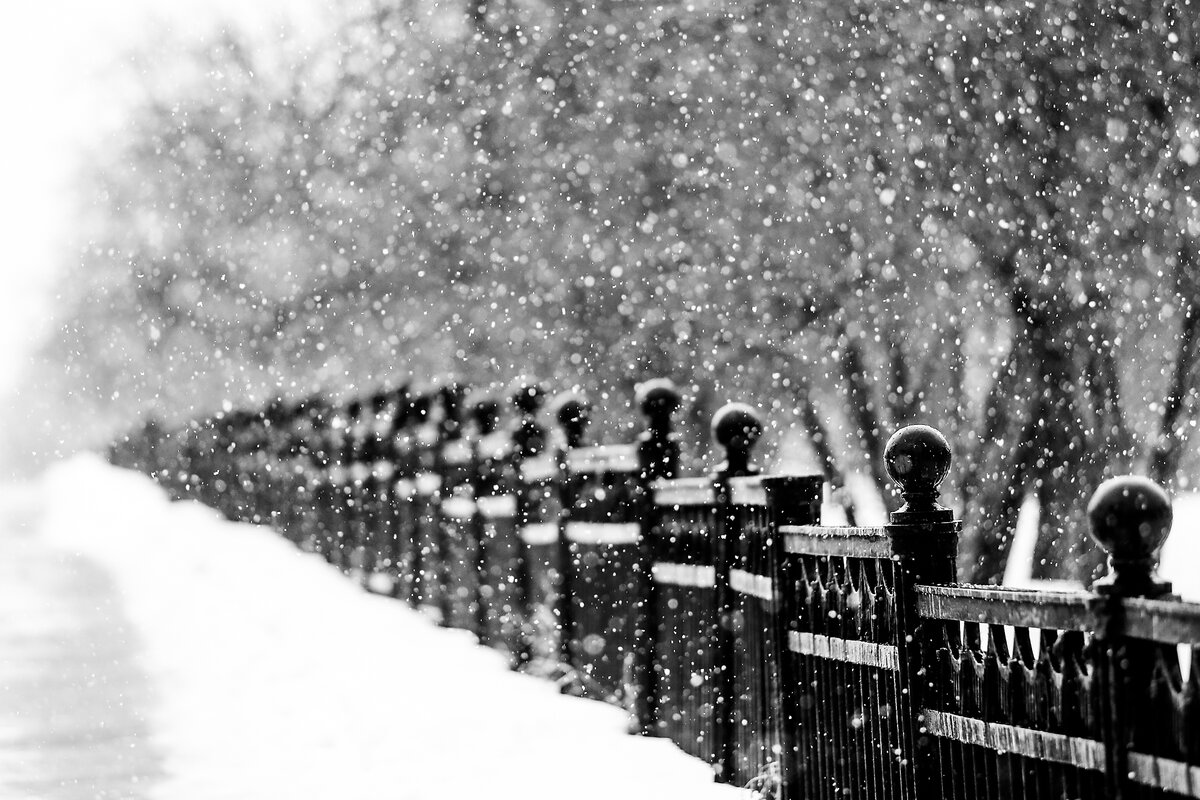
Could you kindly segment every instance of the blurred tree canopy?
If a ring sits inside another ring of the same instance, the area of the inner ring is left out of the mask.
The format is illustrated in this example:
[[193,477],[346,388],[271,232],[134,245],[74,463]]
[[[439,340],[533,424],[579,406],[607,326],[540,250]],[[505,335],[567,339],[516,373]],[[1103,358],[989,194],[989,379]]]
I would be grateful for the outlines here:
[[63,390],[116,425],[150,411],[178,419],[283,393],[347,395],[415,377],[446,376],[486,386],[526,372],[581,386],[600,404],[630,395],[634,381],[660,373],[693,388],[689,431],[698,432],[723,400],[758,401],[779,430],[796,424],[851,518],[863,512],[846,479],[864,473],[890,505],[881,449],[894,428],[918,420],[941,427],[957,450],[948,494],[965,517],[964,568],[975,581],[999,580],[1019,509],[1032,498],[1042,511],[1034,574],[1084,579],[1096,565],[1086,541],[1082,507],[1101,478],[1134,469],[1179,486],[1195,466],[1198,371],[1200,67],[1195,3],[999,2],[981,4],[701,0],[688,4],[479,0],[478,5],[380,0],[316,47],[253,46],[231,35],[155,74],[119,152],[96,168],[97,204],[49,359],[68,364]]

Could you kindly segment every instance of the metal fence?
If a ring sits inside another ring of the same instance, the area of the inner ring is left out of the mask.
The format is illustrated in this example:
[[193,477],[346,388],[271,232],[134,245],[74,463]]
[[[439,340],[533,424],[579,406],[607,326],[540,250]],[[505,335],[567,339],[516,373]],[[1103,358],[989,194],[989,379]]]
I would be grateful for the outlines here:
[[958,524],[937,501],[937,487],[949,468],[949,446],[934,429],[913,425],[892,436],[885,461],[907,504],[882,527],[821,526],[819,476],[761,476],[749,458],[762,426],[750,407],[731,403],[714,418],[714,435],[729,459],[709,476],[678,477],[679,444],[670,424],[680,396],[667,381],[644,384],[636,400],[648,423],[634,442],[592,444],[585,441],[586,403],[574,394],[557,398],[547,427],[541,387],[526,385],[516,392],[509,424],[496,398],[472,399],[457,386],[422,395],[405,389],[337,407],[316,400],[220,415],[173,431],[152,422],[111,447],[112,462],[150,473],[176,497],[200,499],[234,519],[269,525],[375,591],[390,592],[443,625],[472,630],[480,642],[508,653],[513,667],[558,680],[565,690],[629,708],[632,732],[668,738],[712,766],[717,778],[777,798],[1003,798],[1200,797],[1200,606],[1178,600],[1153,573],[1154,559],[1171,526],[1170,502],[1158,486],[1137,477],[1114,479],[1097,490],[1090,509],[1094,537],[1110,556],[1110,574],[1085,593],[1018,590],[955,584]]

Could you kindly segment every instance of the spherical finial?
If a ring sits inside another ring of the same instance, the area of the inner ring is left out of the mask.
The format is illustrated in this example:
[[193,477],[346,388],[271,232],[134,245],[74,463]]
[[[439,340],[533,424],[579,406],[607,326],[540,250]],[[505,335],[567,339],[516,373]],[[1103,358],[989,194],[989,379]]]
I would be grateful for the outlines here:
[[511,394],[511,402],[524,414],[534,414],[541,408],[546,394],[546,389],[539,382],[527,379],[523,379],[516,383]]
[[951,449],[945,437],[934,428],[924,425],[911,425],[901,429],[892,436],[885,447],[884,458],[888,474],[899,487],[906,504],[901,510],[893,514],[893,522],[915,521],[919,517],[923,519],[943,519],[952,516],[949,511],[937,503],[938,486],[948,474],[951,461]]
[[484,396],[476,399],[471,407],[471,416],[479,429],[480,434],[485,436],[494,432],[499,427],[500,413],[500,403],[495,397]]
[[726,449],[728,460],[718,469],[721,473],[731,476],[737,476],[756,473],[758,469],[750,467],[750,452],[763,433],[763,425],[759,414],[748,404],[737,402],[730,402],[719,409],[714,416],[711,425],[712,434],[719,445]]
[[467,393],[465,387],[456,382],[449,382],[440,387],[437,391],[437,393],[444,408],[448,410],[454,409],[458,407]]
[[681,395],[674,383],[668,378],[656,378],[638,384],[635,391],[635,401],[645,415],[669,414],[678,408],[681,403]]
[[886,444],[884,456],[887,472],[894,482],[900,486],[902,493],[936,493],[937,487],[948,474],[951,458],[950,446],[944,436],[934,428],[924,425],[910,425],[896,432]]
[[737,402],[730,402],[720,408],[713,417],[711,428],[715,440],[723,447],[737,446],[737,442],[746,442],[745,446],[753,446],[761,437],[764,429],[759,414],[748,404]]
[[270,398],[263,410],[262,415],[263,419],[268,422],[273,423],[280,421],[285,417],[286,409],[286,401],[280,396],[277,395]]
[[590,415],[590,406],[583,394],[573,391],[564,391],[555,397],[551,403],[551,409],[557,422],[561,425],[573,424],[581,420],[586,420]]
[[582,443],[585,429],[590,419],[590,405],[582,394],[575,391],[565,391],[556,396],[551,404],[555,419],[564,432],[568,447],[578,447]]
[[1147,478],[1136,476],[1120,476],[1103,482],[1093,495],[1087,509],[1092,536],[1109,555],[1110,575],[1097,582],[1097,588],[1126,595],[1153,595],[1170,592],[1170,584],[1158,580],[1154,573],[1156,555],[1170,532],[1173,516],[1170,500],[1162,488]]
[[419,420],[424,420],[429,416],[433,403],[433,399],[431,395],[427,393],[419,393],[412,397],[411,409],[413,417]]

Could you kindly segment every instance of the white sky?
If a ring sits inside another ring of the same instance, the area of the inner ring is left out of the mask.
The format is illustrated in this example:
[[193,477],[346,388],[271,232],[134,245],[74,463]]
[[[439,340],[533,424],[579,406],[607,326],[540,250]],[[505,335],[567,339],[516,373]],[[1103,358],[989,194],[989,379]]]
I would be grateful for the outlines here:
[[228,23],[267,35],[284,18],[294,26],[314,32],[327,0],[40,0],[32,3],[6,3],[0,29],[0,399],[9,393],[41,336],[51,313],[53,278],[63,259],[72,257],[71,213],[79,202],[73,177],[88,149],[102,146],[105,131],[112,133],[121,117],[121,100],[129,94],[128,73],[120,68],[129,50],[164,28],[197,39]]

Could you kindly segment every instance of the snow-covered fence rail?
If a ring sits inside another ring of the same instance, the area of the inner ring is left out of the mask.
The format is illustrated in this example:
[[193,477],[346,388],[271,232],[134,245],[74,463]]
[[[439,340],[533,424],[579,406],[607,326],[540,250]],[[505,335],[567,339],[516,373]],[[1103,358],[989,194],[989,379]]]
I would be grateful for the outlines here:
[[542,425],[542,388],[524,384],[512,398],[516,419],[505,427],[499,402],[450,387],[422,395],[403,390],[336,407],[318,400],[225,414],[172,433],[153,423],[111,449],[114,462],[151,472],[177,497],[200,498],[235,519],[268,524],[377,591],[385,589],[446,625],[472,630],[484,644],[509,652],[514,667],[553,677],[578,694],[628,706],[636,732],[667,737],[713,766],[717,778],[784,798],[1200,797],[1200,605],[1180,602],[1154,574],[1154,559],[1171,526],[1167,495],[1143,478],[1117,478],[1098,489],[1090,509],[1094,537],[1110,556],[1110,574],[1087,591],[1060,593],[955,584],[958,524],[936,500],[951,448],[934,429],[913,425],[892,436],[884,460],[906,503],[884,526],[822,526],[819,476],[762,476],[750,459],[762,425],[750,407],[731,403],[715,416],[712,429],[728,460],[708,476],[678,477],[679,444],[670,424],[680,396],[667,381],[644,384],[636,400],[648,423],[637,441],[593,445],[585,440],[587,405],[578,395],[560,396],[551,406],[558,430]]

